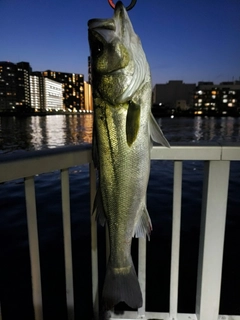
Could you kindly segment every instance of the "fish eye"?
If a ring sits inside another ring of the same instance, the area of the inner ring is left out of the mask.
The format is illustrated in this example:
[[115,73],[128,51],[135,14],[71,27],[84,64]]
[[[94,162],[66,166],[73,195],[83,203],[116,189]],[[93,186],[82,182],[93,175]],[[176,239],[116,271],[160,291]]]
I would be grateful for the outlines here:
[[101,56],[102,53],[104,48],[103,43],[100,41],[97,40],[95,41],[94,42],[91,49],[92,53],[93,56],[97,57]]

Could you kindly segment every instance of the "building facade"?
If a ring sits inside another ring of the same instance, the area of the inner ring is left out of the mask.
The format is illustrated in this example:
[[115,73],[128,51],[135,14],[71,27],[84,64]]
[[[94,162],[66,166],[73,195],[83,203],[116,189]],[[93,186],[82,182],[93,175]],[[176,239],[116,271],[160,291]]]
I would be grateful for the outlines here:
[[50,111],[55,110],[60,111],[58,110],[63,110],[63,91],[62,84],[53,80],[46,78],[44,78],[44,103],[46,111]]
[[93,112],[93,104],[92,93],[92,89],[91,84],[88,83],[84,81],[84,101],[85,105],[84,108],[86,112],[91,112],[89,113]]
[[[28,62],[11,63],[3,60],[0,64],[0,111],[4,112],[19,111],[42,111],[49,108],[52,109],[63,109],[66,111],[85,111],[84,86],[84,78],[82,74],[80,74],[57,72],[49,70],[42,72],[32,72],[32,68]],[[87,99],[88,99],[89,90],[88,88]],[[88,104],[86,111],[90,108]],[[46,78],[52,81],[45,81]],[[61,99],[60,94],[62,94]]]
[[59,72],[48,70],[43,72],[42,73],[43,77],[50,79],[51,79],[60,83],[63,85],[63,104],[66,111],[77,111],[84,110],[84,77],[82,74],[68,73]]
[[199,82],[196,88],[194,99],[194,108],[197,114],[202,114],[206,113],[215,114],[236,114],[240,112],[240,81],[236,81],[234,82],[223,82],[217,85],[212,82]]
[[16,64],[16,79],[17,77],[16,84],[16,109],[31,109],[31,105],[30,84],[30,75],[32,71],[32,69],[29,63],[27,62],[20,62]]
[[33,72],[30,76],[30,88],[31,100],[31,104],[32,108],[36,111],[42,111],[45,109],[44,92],[44,79],[41,73],[39,72]]
[[10,111],[15,109],[16,105],[16,65],[10,62],[9,62],[4,61],[0,62],[0,111]]
[[42,111],[55,111],[63,110],[63,91],[62,84],[53,80],[46,78],[42,76],[41,72],[34,72],[30,77],[30,85],[31,97],[32,107],[35,112]]
[[156,84],[153,89],[153,101],[152,101],[154,105],[163,106],[169,108],[181,108],[185,109],[189,108],[193,106],[193,98],[195,93],[196,85],[194,84],[187,84],[183,83],[183,81],[174,80],[164,84]]
[[0,111],[8,111],[23,110],[31,108],[30,85],[30,75],[32,71],[30,64],[27,62],[20,62],[16,64],[6,61],[2,61],[0,64]]

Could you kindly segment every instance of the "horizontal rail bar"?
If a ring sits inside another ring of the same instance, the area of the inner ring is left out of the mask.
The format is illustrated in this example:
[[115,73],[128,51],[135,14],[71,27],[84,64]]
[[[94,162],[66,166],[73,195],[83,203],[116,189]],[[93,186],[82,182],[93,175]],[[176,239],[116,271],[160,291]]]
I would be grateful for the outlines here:
[[[81,146],[75,146],[30,152],[26,152],[19,154],[13,154],[5,155],[0,157],[0,183],[29,176],[62,169],[84,164],[90,163],[92,158],[91,149],[91,145],[85,146],[79,145]],[[240,143],[222,144],[213,143],[203,144],[198,143],[178,144],[171,144],[171,148],[167,148],[160,146],[153,146],[151,154],[151,159],[154,160],[234,160],[240,160]]]
[[[109,320],[122,320],[120,319],[129,320],[137,320],[141,319],[136,311],[127,311],[120,315],[118,315],[112,314]],[[151,312],[146,312],[144,318],[144,320],[172,320],[172,319],[169,318],[169,313]],[[196,314],[192,314],[178,313],[176,319],[173,320],[196,320],[197,320],[197,318]],[[240,320],[240,316],[236,315],[226,316],[228,315],[219,315],[217,320]]]
[[92,158],[91,153],[91,146],[76,146],[70,147],[59,148],[48,150],[42,150],[31,152],[25,152],[19,155],[13,154],[0,157],[0,183],[3,182],[43,173],[50,172],[79,165],[90,163]]
[[206,146],[194,144],[195,145],[171,145],[171,148],[167,148],[158,146],[154,146],[151,153],[151,159],[154,160],[223,160],[221,159],[222,151],[222,147],[220,146],[209,144],[211,145]]

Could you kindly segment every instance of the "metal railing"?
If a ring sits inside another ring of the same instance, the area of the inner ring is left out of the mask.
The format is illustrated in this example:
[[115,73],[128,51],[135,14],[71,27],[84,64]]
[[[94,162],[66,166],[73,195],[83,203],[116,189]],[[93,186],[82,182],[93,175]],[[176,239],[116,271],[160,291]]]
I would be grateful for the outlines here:
[[[227,319],[240,320],[240,316],[218,316],[219,308],[224,240],[228,192],[230,161],[240,161],[240,146],[235,144],[227,145],[203,145],[190,144],[186,145],[173,145],[170,149],[153,146],[151,157],[154,160],[174,160],[172,235],[171,266],[170,277],[170,306],[169,313],[147,312],[145,300],[146,292],[146,239],[139,238],[138,275],[143,297],[143,306],[137,311],[127,311],[121,315],[111,314],[111,319],[143,319],[185,320],[189,319],[208,320]],[[21,178],[24,178],[30,256],[33,297],[35,320],[43,320],[41,277],[38,236],[37,215],[34,176],[38,174],[57,170],[61,172],[62,205],[66,285],[66,297],[68,312],[68,320],[74,319],[74,306],[73,283],[71,237],[69,183],[69,177],[68,168],[88,163],[90,172],[90,189],[91,209],[92,211],[96,188],[96,176],[94,167],[92,163],[90,147],[75,146],[43,151],[30,152],[16,157],[8,156],[0,158],[0,183]],[[196,314],[178,314],[178,305],[179,261],[182,186],[182,164],[184,160],[197,160],[204,161],[204,180],[200,234],[200,240],[196,303]],[[98,262],[97,231],[97,223],[95,217],[90,213],[91,225],[92,271],[92,292],[93,314],[95,319],[99,318]]]

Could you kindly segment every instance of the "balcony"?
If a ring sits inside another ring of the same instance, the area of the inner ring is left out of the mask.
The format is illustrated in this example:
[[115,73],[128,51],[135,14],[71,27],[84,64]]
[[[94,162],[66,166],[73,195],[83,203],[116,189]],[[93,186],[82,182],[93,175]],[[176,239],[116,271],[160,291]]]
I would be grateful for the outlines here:
[[[191,145],[173,145],[170,149],[154,146],[152,150],[152,160],[174,161],[173,198],[172,227],[169,296],[169,312],[153,312],[146,310],[146,279],[147,271],[146,264],[147,248],[145,239],[140,238],[138,245],[138,275],[144,302],[142,308],[136,311],[126,311],[121,315],[111,312],[110,319],[127,319],[196,320],[240,320],[240,315],[218,315],[219,311],[224,243],[230,165],[230,161],[240,161],[240,146],[235,144],[227,145]],[[73,267],[71,232],[71,219],[69,181],[69,168],[86,164],[89,165],[90,204],[91,212],[96,190],[96,176],[92,161],[90,148],[80,146],[25,153],[17,156],[10,155],[0,158],[0,183],[24,178],[26,208],[31,269],[32,289],[32,303],[34,311],[35,320],[40,320],[44,319],[43,311],[44,307],[41,274],[35,184],[34,177],[40,174],[59,170],[61,178],[61,191],[65,268],[65,285],[67,313],[66,319],[70,320],[75,318]],[[204,161],[204,169],[200,239],[197,279],[196,302],[195,313],[184,314],[178,312],[179,290],[179,275],[181,220],[182,194],[182,179],[183,161]],[[92,313],[95,320],[99,320],[99,277],[97,223],[90,211],[89,216],[91,223],[91,254],[92,266],[91,270],[92,286]],[[4,313],[0,319],[4,320]],[[106,244],[106,252],[108,249],[108,244]]]

